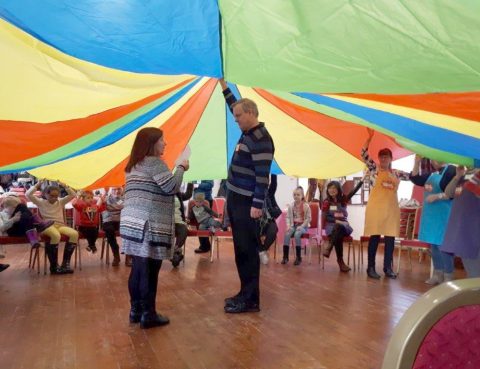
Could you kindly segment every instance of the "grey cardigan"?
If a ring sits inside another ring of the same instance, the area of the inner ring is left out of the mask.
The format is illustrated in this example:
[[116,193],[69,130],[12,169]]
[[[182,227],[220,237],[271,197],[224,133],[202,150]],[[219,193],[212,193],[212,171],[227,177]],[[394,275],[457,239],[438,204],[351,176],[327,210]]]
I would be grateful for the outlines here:
[[124,207],[121,213],[120,232],[123,242],[123,250],[126,254],[159,259],[169,258],[171,249],[174,239],[174,194],[179,190],[183,177],[184,169],[179,166],[173,175],[163,161],[156,157],[146,157],[143,161],[137,164],[126,176],[125,198]]

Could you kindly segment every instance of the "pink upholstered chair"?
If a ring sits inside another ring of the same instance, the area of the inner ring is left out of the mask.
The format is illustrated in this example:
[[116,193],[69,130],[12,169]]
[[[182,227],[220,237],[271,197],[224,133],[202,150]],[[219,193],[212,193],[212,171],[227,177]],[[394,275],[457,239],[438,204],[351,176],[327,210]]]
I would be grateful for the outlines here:
[[395,328],[385,353],[382,369],[435,369],[456,368],[469,369],[480,368],[480,278],[466,279],[444,283],[430,290],[416,301],[406,312]]

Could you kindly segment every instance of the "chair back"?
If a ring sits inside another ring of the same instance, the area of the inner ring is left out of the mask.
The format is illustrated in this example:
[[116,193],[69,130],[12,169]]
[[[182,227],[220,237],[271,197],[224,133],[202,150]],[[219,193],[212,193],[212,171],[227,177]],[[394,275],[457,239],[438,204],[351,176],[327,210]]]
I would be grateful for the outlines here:
[[311,202],[307,205],[309,205],[311,212],[311,220],[309,229],[309,233],[319,234],[319,217],[320,211],[318,202]]
[[448,367],[450,363],[455,363],[455,367],[464,368],[480,368],[480,357],[478,353],[478,339],[480,332],[480,278],[471,278],[444,283],[432,289],[419,298],[405,313],[395,328],[385,354],[382,369],[425,368],[439,369]]
[[[78,210],[74,208],[70,210],[73,212],[71,213],[72,225],[73,228],[77,229],[80,224],[81,214],[82,213]],[[67,209],[65,209],[65,219],[67,219]]]
[[318,228],[319,220],[319,212],[320,214],[319,207],[319,203],[317,202],[311,202],[307,205],[309,205],[311,212],[311,219],[310,228]]
[[400,229],[399,238],[404,239],[413,239],[414,235],[415,225],[418,212],[419,208],[400,208]]
[[218,214],[221,221],[222,219],[223,221],[224,216],[226,199],[222,197],[217,197],[213,199],[212,210]]

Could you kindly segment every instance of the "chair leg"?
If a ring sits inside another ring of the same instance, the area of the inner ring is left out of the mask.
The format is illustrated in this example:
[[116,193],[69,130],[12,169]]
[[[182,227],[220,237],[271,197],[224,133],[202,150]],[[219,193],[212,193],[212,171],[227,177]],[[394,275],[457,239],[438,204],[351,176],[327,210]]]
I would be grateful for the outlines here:
[[210,242],[211,246],[210,251],[210,261],[212,264],[213,260],[213,257],[215,245],[213,241],[214,241],[212,236],[211,238],[210,236]]
[[216,241],[217,245],[217,260],[219,260],[219,248],[220,238],[217,237]]
[[[31,246],[30,249],[29,264],[28,266],[30,270],[32,268],[32,257],[34,250]],[[34,259],[33,259],[34,262],[36,260]]]
[[412,248],[408,248],[408,254],[410,269],[411,270],[413,269],[412,260],[411,256]]
[[400,270],[402,248],[403,247],[399,246],[398,256],[397,271],[396,270],[397,275],[399,274]]
[[350,265],[350,254],[352,251],[353,269],[354,270],[356,270],[355,250],[354,244],[353,241],[349,241],[351,242],[348,242],[348,248],[347,261],[347,265]]
[[78,258],[77,254],[80,243],[80,240],[77,241],[77,246],[74,251],[74,269],[78,268],[77,267],[77,256]]
[[[35,257],[36,255],[37,268],[37,272],[38,276],[40,273],[40,247],[38,247],[37,249],[36,247]],[[34,264],[35,266],[35,261]]]
[[100,260],[103,260],[105,248],[106,239],[107,238],[103,237],[102,242],[101,252],[100,256]]
[[324,243],[322,239],[319,243],[319,263],[321,263],[321,267],[323,271],[324,270],[325,258],[323,255],[323,247]]
[[46,249],[45,247],[44,254],[44,275],[48,274],[47,273],[46,270],[47,272],[47,254]]
[[310,239],[309,246],[308,260],[308,264],[311,264],[311,258],[312,250],[312,246],[311,242],[313,242],[313,240],[310,241]]
[[77,251],[78,248],[78,253],[79,267],[80,272],[82,270],[82,266],[81,251],[80,244],[77,240],[77,245],[75,249]]
[[108,241],[106,243],[106,249],[105,251],[106,255],[105,262],[106,260],[106,265],[110,265],[110,245]]
[[275,238],[274,245],[274,261],[276,261],[277,247],[277,242]]

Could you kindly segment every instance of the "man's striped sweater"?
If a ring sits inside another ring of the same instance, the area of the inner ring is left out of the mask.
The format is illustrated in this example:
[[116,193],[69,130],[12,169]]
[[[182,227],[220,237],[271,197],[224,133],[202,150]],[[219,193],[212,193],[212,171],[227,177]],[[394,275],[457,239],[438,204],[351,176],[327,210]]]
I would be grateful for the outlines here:
[[[274,143],[264,124],[261,121],[259,124],[247,131],[243,132],[236,146],[231,162],[228,173],[227,186],[228,190],[246,196],[253,196],[252,207],[262,209],[269,183],[270,168],[273,160],[274,152]],[[225,99],[231,110],[231,105],[237,101],[229,88],[223,91]]]

